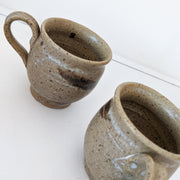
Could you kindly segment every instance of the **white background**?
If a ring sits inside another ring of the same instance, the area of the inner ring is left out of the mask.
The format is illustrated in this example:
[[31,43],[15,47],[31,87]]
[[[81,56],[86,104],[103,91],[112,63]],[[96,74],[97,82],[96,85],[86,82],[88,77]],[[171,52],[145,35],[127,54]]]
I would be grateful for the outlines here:
[[[0,16],[0,99],[0,148],[0,179],[5,180],[47,180],[51,179],[56,180],[89,180],[84,170],[83,159],[83,149],[84,135],[87,127],[90,121],[97,111],[108,99],[112,97],[116,87],[121,83],[125,81],[136,81],[147,85],[155,89],[166,96],[176,105],[180,108],[180,76],[178,60],[180,56],[179,51],[179,43],[180,41],[178,20],[180,16],[178,9],[178,1],[135,1],[84,1],[77,0],[73,1],[68,0],[64,1],[21,1],[0,0],[0,4],[10,8],[10,11],[15,10],[23,10],[34,16],[40,24],[46,18],[54,16],[68,18],[87,26],[96,32],[106,40],[112,48],[114,61],[107,65],[106,70],[101,80],[93,92],[83,99],[73,104],[66,109],[60,110],[49,109],[36,102],[32,97],[29,90],[30,85],[26,74],[26,70],[21,59],[8,43],[3,34],[3,30],[4,16]],[[28,48],[28,41],[31,35],[30,30],[27,26],[15,22],[12,29],[15,35],[26,48]],[[180,180],[180,169],[173,176],[171,180]],[[0,7],[0,13],[7,14],[9,10]],[[129,58],[122,58],[119,54]]]

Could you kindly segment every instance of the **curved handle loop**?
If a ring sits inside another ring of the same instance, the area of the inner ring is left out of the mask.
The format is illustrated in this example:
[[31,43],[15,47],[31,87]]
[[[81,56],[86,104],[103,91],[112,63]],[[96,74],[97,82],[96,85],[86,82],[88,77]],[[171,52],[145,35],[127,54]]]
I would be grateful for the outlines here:
[[32,38],[30,40],[30,47],[32,47],[32,46],[39,36],[40,32],[39,26],[37,22],[33,17],[28,14],[23,12],[17,12],[19,11],[15,12],[14,12],[8,15],[5,21],[4,28],[4,32],[7,39],[11,45],[21,57],[26,67],[27,65],[27,63],[28,53],[24,47],[16,40],[11,31],[11,25],[13,21],[20,20],[25,22],[31,27],[32,31]]
[[125,157],[117,158],[114,160],[113,161],[114,166],[115,164],[116,169],[120,170],[122,175],[122,179],[135,180],[168,180],[168,175],[167,171],[165,167],[159,163],[155,162],[151,156],[147,154],[142,153],[139,153],[131,155]]
[[146,172],[144,177],[143,180],[168,180],[168,174],[166,168],[161,164],[153,160],[153,159],[150,155],[146,154],[139,154],[138,156],[134,157],[134,162],[135,160],[141,164],[142,163],[146,163],[144,164],[145,166],[145,172]]
[[161,164],[157,163],[155,163],[155,180],[168,180],[168,176],[166,168]]

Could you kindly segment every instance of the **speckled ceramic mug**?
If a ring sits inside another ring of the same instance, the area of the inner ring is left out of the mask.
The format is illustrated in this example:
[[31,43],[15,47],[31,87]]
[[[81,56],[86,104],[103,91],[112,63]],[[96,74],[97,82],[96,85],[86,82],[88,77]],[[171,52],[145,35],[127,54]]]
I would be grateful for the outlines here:
[[117,87],[114,97],[107,102],[97,113],[89,125],[86,133],[84,146],[85,160],[85,168],[91,180],[167,180],[174,172],[180,164],[180,111],[166,98],[154,90],[141,84],[135,83],[124,83]]
[[[22,58],[24,63],[27,68],[28,75],[31,85],[31,92],[35,99],[47,106],[53,108],[63,108],[80,99],[87,95],[96,85],[103,73],[105,66],[112,58],[112,53],[110,48],[105,41],[98,36],[98,35],[87,28],[79,24],[69,20],[58,18],[50,18],[44,21],[41,26],[41,32],[37,22],[33,17],[23,12],[14,12],[7,17],[5,21],[4,28],[5,35],[7,39],[12,46]],[[20,20],[26,22],[31,27],[33,34],[30,43],[30,52],[28,53],[17,41],[12,34],[10,27],[12,22],[16,20]]]

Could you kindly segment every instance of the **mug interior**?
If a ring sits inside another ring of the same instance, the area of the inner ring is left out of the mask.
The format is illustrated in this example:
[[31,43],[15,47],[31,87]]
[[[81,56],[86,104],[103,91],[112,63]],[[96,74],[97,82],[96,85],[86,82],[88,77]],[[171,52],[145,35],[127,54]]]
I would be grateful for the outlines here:
[[51,18],[47,20],[46,21],[45,26],[45,30],[50,39],[52,39],[55,44],[69,53],[86,60],[97,61],[101,61],[110,60],[111,58],[111,51],[109,47],[105,41],[98,36],[98,35],[87,28],[79,24],[69,20],[58,18]]
[[180,114],[175,106],[164,97],[157,92],[143,85],[138,84],[132,84],[127,87],[121,90],[120,102],[123,109],[129,119],[138,130],[147,138],[153,143],[165,150],[172,153],[176,154],[180,154]]

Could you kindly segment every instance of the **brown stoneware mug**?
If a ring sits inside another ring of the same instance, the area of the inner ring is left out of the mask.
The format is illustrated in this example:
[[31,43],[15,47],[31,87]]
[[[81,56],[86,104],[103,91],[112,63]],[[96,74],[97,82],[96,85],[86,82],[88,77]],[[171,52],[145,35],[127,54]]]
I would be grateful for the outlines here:
[[89,125],[86,132],[84,148],[85,158],[85,168],[91,180],[167,180],[174,172],[178,167],[180,163],[180,113],[179,109],[163,96],[154,90],[141,84],[135,83],[124,83],[117,87],[114,97],[107,102],[97,113]]
[[[112,53],[110,48],[105,41],[98,36],[98,35],[87,28],[79,24],[69,20],[58,18],[50,18],[44,21],[41,26],[41,30],[40,30],[37,22],[33,17],[23,12],[13,12],[5,19],[4,29],[5,35],[8,41],[21,57],[27,69],[28,76],[31,84],[31,92],[34,98],[46,106],[53,108],[64,108],[87,95],[96,85],[103,73],[105,66],[112,58]],[[12,22],[18,20],[26,22],[32,28],[32,37],[30,41],[30,52],[28,53],[17,41],[12,34],[10,27]]]

